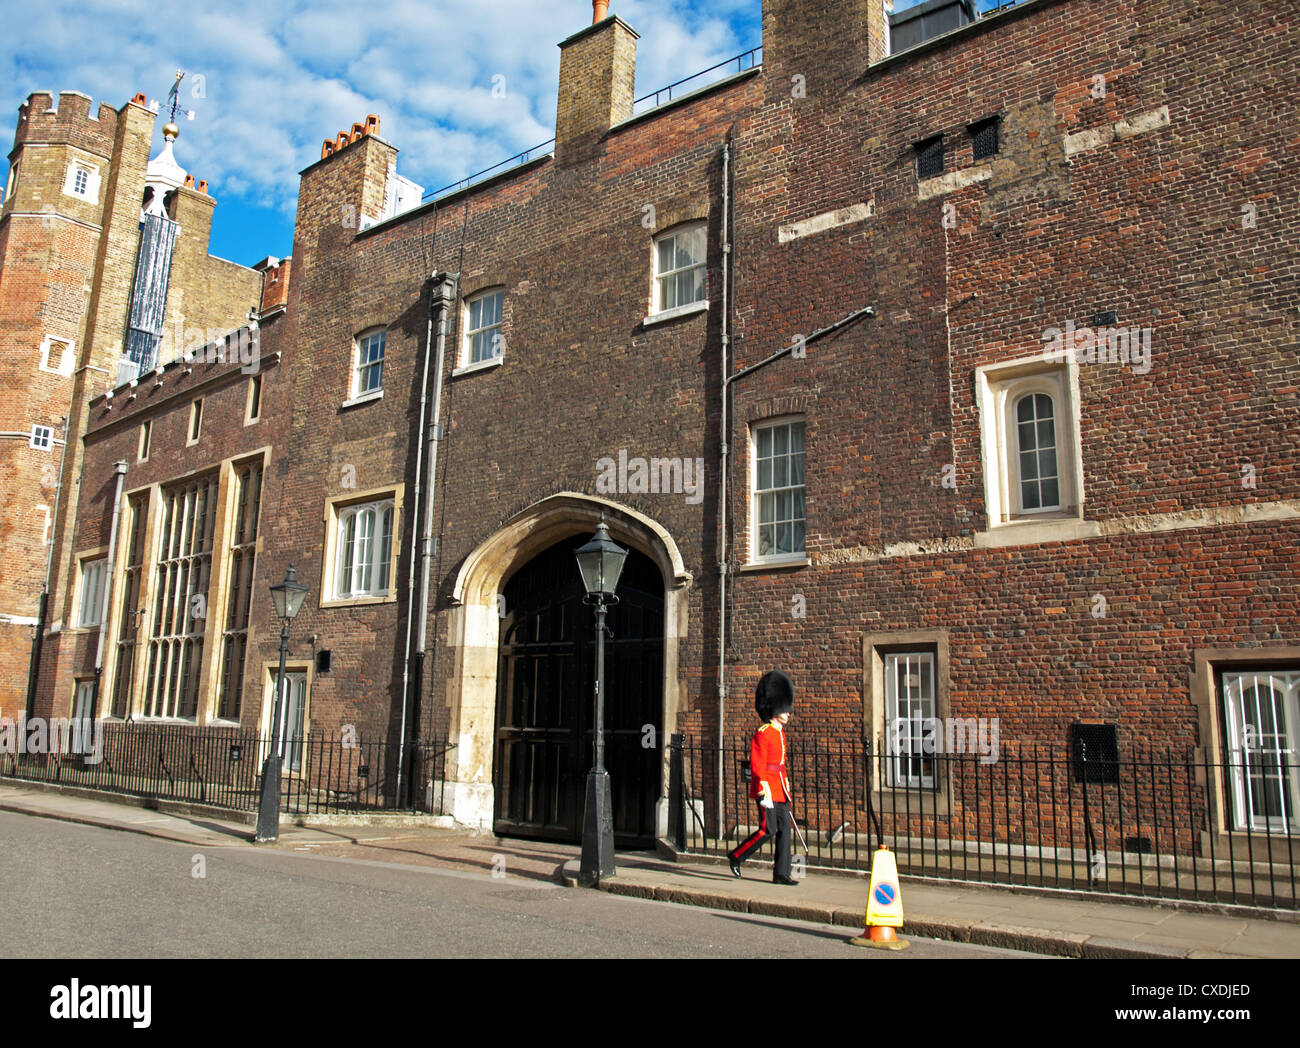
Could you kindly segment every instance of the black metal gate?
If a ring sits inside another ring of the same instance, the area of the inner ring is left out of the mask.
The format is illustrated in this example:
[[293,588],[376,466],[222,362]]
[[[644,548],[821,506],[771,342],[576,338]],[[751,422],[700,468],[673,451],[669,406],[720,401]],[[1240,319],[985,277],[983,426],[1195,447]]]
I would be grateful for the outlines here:
[[[499,662],[494,776],[496,833],[575,842],[581,838],[587,772],[593,763],[595,646],[595,610],[583,602],[584,593],[573,551],[588,539],[582,534],[553,546],[526,565],[505,586]],[[652,560],[631,549],[607,621],[612,634],[606,641],[606,765],[610,773],[616,845],[626,848],[653,847],[661,760],[664,582]]]

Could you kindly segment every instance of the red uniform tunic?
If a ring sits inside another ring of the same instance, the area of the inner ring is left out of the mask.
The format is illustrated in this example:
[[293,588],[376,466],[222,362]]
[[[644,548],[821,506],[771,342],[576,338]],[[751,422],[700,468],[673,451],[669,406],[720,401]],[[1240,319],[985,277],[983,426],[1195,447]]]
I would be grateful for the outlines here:
[[751,744],[751,780],[750,795],[752,799],[760,799],[764,796],[776,803],[788,802],[789,798],[785,767],[786,753],[782,728],[778,722],[772,721],[761,726],[754,735]]

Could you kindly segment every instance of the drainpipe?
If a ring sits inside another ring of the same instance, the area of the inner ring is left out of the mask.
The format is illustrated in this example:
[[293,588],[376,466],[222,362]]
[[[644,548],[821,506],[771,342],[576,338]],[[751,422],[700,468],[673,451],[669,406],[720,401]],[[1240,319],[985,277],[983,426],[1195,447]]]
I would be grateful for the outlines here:
[[[411,654],[414,629],[418,629],[418,651],[423,655],[428,599],[428,522],[432,511],[436,453],[435,435],[440,409],[447,309],[454,283],[447,275],[435,272],[431,279],[419,414],[415,485],[408,518],[412,521],[408,590],[408,613],[403,663],[402,702],[396,787],[396,797],[399,803],[402,795],[407,725],[411,694]],[[434,333],[435,315],[437,319],[437,351],[434,369],[435,383],[434,405],[426,436],[426,422],[431,352],[435,346]],[[424,454],[426,442],[430,449],[431,462],[428,485],[424,484]],[[425,550],[419,560],[423,571],[417,576],[417,548],[423,530]],[[425,520],[423,529],[416,527],[422,507]],[[417,580],[420,594],[418,603],[416,597]]]
[[729,433],[728,424],[728,406],[730,358],[729,290],[730,257],[732,250],[730,239],[730,141],[724,144],[723,159],[722,255],[721,364],[722,383],[720,413],[720,468],[718,582],[719,586],[719,658],[717,688],[718,711],[717,820],[719,837],[723,831],[724,805],[723,801],[726,685],[725,669],[727,633],[726,606],[727,576],[727,520]]
[[31,719],[35,714],[35,703],[43,641],[48,614],[50,579],[54,546],[68,444],[68,417],[63,417],[62,449],[59,473],[56,485],[54,508],[50,523],[51,531],[43,585],[40,597],[37,621],[30,662],[28,687],[26,701],[26,716]]
[[129,464],[125,461],[118,461],[112,465],[116,480],[109,544],[106,560],[107,580],[101,600],[98,635],[94,668],[94,678],[90,714],[92,720],[98,714],[105,639],[109,626],[107,610],[112,607],[112,596],[115,586],[115,558],[121,512],[122,491]]

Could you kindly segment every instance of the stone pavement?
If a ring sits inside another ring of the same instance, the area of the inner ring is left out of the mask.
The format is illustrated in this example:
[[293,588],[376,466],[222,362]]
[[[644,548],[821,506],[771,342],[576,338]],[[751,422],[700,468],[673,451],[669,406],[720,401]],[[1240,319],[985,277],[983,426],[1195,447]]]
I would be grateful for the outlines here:
[[[927,937],[1069,957],[1162,958],[1300,958],[1300,914],[1223,908],[1223,913],[1162,904],[1075,897],[1047,891],[1023,892],[978,885],[924,882],[904,877],[900,886],[906,921],[903,937]],[[330,855],[562,882],[575,887],[580,855],[577,846],[497,838],[446,826],[446,820],[423,817],[383,816],[360,819],[322,818],[302,826],[283,825],[277,847]],[[751,860],[740,879],[732,878],[724,863],[705,859],[672,861],[642,851],[617,855],[617,875],[600,883],[601,891],[641,898],[842,926],[848,938],[861,932],[867,889],[865,874],[812,869],[796,888],[771,884],[769,866]],[[5,780],[0,781],[0,809],[142,834],[204,847],[252,847],[252,823],[229,812],[199,811],[162,803],[150,809],[111,798]]]

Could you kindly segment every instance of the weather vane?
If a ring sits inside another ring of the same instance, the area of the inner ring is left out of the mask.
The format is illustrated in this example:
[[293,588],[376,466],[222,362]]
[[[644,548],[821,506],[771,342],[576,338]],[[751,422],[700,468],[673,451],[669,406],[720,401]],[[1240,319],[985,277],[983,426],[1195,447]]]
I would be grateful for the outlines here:
[[[184,113],[186,119],[193,120],[195,115],[194,110],[182,110],[179,93],[181,82],[186,75],[183,70],[177,69],[176,78],[169,92],[167,100],[170,108],[170,123],[175,123],[178,112]],[[159,103],[155,100],[149,108],[156,114],[159,110]]]

